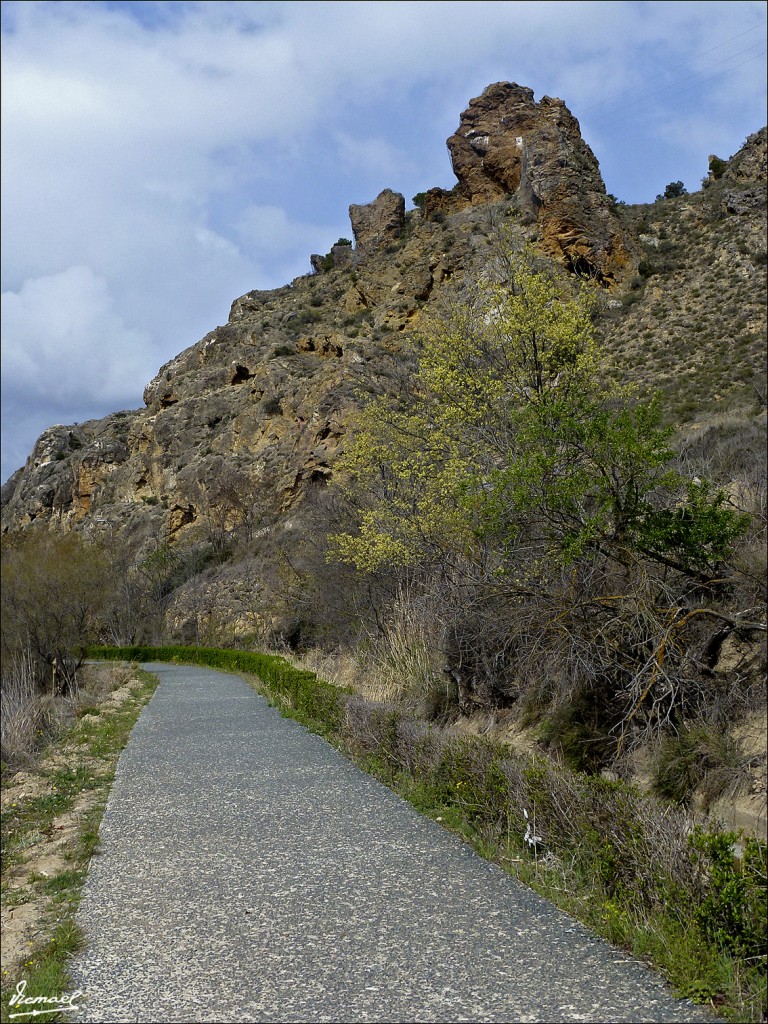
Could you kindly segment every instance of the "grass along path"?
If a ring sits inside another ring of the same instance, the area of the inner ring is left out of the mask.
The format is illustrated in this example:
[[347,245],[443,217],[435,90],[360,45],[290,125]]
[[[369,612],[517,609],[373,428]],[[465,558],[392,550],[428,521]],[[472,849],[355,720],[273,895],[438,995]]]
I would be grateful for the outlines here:
[[[538,757],[524,756],[483,737],[459,737],[415,719],[393,705],[371,703],[347,689],[330,685],[310,671],[295,668],[279,656],[232,650],[181,647],[145,648],[92,648],[92,657],[205,665],[242,675],[285,715],[296,719],[431,817],[472,844],[483,857],[493,861],[616,946],[653,965],[671,981],[678,994],[708,1005],[729,1021],[765,1022],[765,843],[744,837],[740,863],[734,855],[736,834],[721,831],[718,822],[691,815],[686,809],[646,797],[627,784],[570,771]],[[522,807],[531,811],[534,831],[544,836],[543,849],[537,854],[524,842]]]
[[[20,1007],[9,1004],[20,983],[25,981],[24,997],[64,997],[70,988],[66,962],[81,942],[74,918],[91,856],[98,845],[98,829],[119,758],[139,714],[158,686],[156,678],[141,670],[107,665],[92,667],[105,694],[99,702],[79,710],[82,716],[70,730],[49,746],[33,768],[14,774],[2,788],[2,899],[0,905],[3,932],[1,1021],[10,1021]],[[45,1021],[63,1020],[58,1012],[45,1013]]]

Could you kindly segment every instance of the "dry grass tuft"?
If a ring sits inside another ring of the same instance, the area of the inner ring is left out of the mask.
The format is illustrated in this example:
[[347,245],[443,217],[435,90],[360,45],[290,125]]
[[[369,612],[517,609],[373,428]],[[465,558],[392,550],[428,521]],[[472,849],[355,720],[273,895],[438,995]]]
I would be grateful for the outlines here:
[[78,676],[79,684],[72,694],[66,696],[40,692],[32,656],[22,649],[5,661],[0,688],[0,757],[4,777],[35,764],[45,746],[59,737],[92,707],[101,703],[107,695],[131,678],[131,670],[124,666],[114,665],[83,666]]

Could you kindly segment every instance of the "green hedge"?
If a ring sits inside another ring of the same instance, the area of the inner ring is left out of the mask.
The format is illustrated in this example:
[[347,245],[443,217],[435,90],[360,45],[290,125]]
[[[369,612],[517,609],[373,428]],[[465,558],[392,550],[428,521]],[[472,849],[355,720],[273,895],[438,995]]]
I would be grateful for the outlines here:
[[326,735],[338,732],[343,718],[343,693],[350,693],[321,680],[313,672],[297,669],[280,656],[238,650],[177,646],[161,647],[139,646],[119,647],[95,646],[88,649],[88,656],[95,659],[146,662],[154,661],[201,665],[227,671],[242,672],[258,676],[274,696],[288,704],[299,719],[315,731]]

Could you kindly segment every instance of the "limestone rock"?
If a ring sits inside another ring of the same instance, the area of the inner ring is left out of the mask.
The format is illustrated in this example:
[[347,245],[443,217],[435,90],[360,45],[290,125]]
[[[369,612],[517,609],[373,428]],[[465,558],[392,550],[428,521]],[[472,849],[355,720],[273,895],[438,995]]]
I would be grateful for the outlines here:
[[341,243],[336,242],[331,248],[330,252],[324,256],[317,254],[310,255],[310,263],[315,273],[323,273],[333,269],[337,269],[353,265],[355,261],[355,253],[351,244]]
[[456,189],[450,191],[437,187],[428,190],[425,194],[423,205],[424,217],[428,220],[435,220],[466,207],[472,200],[459,194]]
[[343,243],[336,243],[331,247],[330,254],[334,269],[343,268],[354,264],[355,254],[352,245]]
[[758,183],[764,187],[768,173],[768,128],[764,127],[761,130],[749,136],[742,147],[730,160],[722,177],[726,182],[740,184]]
[[81,457],[73,459],[73,483],[72,488],[73,520],[78,521],[87,515],[90,511],[93,499],[103,486],[108,476],[115,472],[128,458],[129,452],[125,444],[117,440],[95,440]]
[[[603,284],[611,284],[631,260],[628,241],[611,209],[596,157],[581,136],[579,123],[560,99],[545,97],[537,104],[532,90],[504,81],[488,87],[480,97],[473,99],[461,117],[459,127],[447,142],[458,183],[455,192],[466,202],[477,206],[513,196],[521,212],[540,223],[545,249],[571,270],[586,276],[596,276]],[[451,206],[446,197],[433,190],[426,195],[425,206],[432,214],[435,208]]]
[[3,507],[11,501],[16,491],[17,486],[20,482],[24,474],[24,467],[21,467],[16,471],[2,484],[2,488],[0,492],[0,506]]
[[349,213],[357,248],[362,250],[389,244],[401,237],[405,224],[405,201],[403,196],[388,189],[384,189],[373,202],[363,205],[350,204]]
[[747,189],[726,189],[722,196],[722,207],[727,214],[748,215],[765,209],[766,203],[766,191],[765,186],[755,186]]
[[338,358],[342,357],[344,350],[344,340],[341,335],[333,333],[331,334],[320,334],[309,336],[301,336],[297,341],[296,346],[298,352],[314,353],[322,357],[333,357]]

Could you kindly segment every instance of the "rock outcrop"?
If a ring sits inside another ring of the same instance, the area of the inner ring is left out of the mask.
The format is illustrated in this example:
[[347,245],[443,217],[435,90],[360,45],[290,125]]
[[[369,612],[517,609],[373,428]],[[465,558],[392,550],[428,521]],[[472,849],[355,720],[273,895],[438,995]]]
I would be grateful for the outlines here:
[[594,277],[605,285],[615,284],[632,260],[631,243],[615,215],[594,154],[582,138],[579,123],[561,100],[544,96],[537,104],[532,90],[509,82],[492,85],[463,112],[458,129],[447,142],[458,183],[451,194],[435,188],[425,196],[425,215],[429,217],[468,205],[481,205],[513,197],[522,216],[539,223],[545,250],[569,269],[581,275]]
[[311,254],[310,263],[315,273],[323,273],[331,270],[354,265],[356,257],[354,250],[350,242],[343,240],[333,245],[329,253],[324,256],[319,254]]
[[405,201],[403,196],[388,189],[384,189],[373,202],[363,205],[350,205],[349,214],[353,232],[358,250],[367,250],[394,242],[401,237],[405,224]]
[[723,179],[729,183],[738,184],[758,184],[764,187],[768,173],[768,128],[764,127],[761,130],[748,136],[743,146],[739,151],[729,162],[723,174]]

